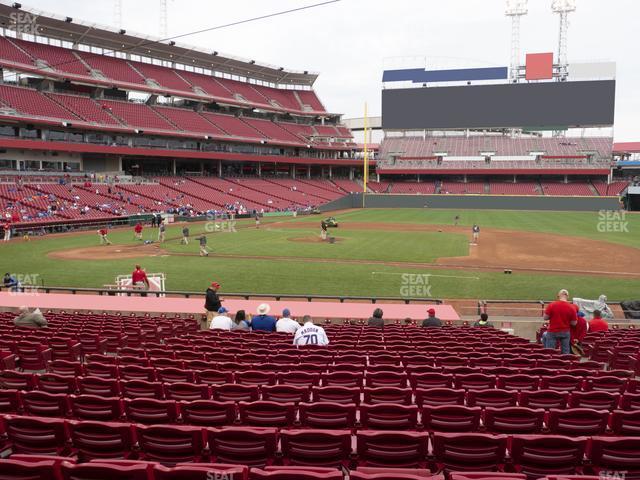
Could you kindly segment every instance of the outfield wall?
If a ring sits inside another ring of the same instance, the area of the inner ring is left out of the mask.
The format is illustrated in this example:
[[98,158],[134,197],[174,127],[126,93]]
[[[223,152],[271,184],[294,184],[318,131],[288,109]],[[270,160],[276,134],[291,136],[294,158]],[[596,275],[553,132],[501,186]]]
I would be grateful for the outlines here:
[[[619,210],[620,203],[617,197],[570,197],[548,196],[517,196],[495,195],[450,195],[380,194],[367,194],[365,198],[365,208],[420,208],[457,209],[523,210],[556,211],[584,211]],[[320,211],[327,211],[362,207],[362,193],[348,195],[320,207]]]

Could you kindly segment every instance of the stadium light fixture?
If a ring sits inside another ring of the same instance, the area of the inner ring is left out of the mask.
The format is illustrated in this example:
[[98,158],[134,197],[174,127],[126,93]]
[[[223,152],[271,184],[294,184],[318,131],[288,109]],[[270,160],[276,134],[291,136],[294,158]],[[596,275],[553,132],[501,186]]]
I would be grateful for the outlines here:
[[558,57],[558,76],[561,81],[565,80],[568,74],[567,68],[568,30],[569,23],[568,20],[568,14],[576,10],[576,0],[552,0],[552,11],[559,15]]
[[120,29],[119,32],[119,34],[123,35],[126,34],[126,30],[124,29]]
[[215,50],[212,54],[213,56],[217,56],[218,54],[217,50],[216,52]]
[[73,22],[73,18],[71,17],[66,17],[65,20],[66,23],[71,23]]
[[175,46],[176,42],[172,40],[172,41],[169,42],[170,47],[171,46]]
[[14,2],[12,5],[13,8],[16,9],[20,9],[22,8],[22,4],[17,2]]
[[520,55],[520,18],[528,13],[527,0],[506,0],[505,15],[511,18],[511,54],[509,76],[513,83],[517,83],[519,73]]
[[255,60],[251,60],[250,59],[249,64],[254,65],[256,63]]

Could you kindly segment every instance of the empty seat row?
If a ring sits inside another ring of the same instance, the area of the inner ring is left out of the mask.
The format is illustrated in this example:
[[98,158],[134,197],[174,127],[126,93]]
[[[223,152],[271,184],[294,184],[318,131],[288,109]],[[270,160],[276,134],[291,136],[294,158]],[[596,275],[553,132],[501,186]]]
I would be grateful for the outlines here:
[[168,466],[186,462],[210,462],[261,467],[275,464],[323,467],[379,467],[428,468],[433,472],[470,471],[514,471],[535,479],[548,474],[567,475],[625,470],[628,478],[637,478],[640,473],[640,437],[569,437],[557,435],[496,435],[477,433],[439,433],[392,431],[359,431],[353,436],[349,430],[283,429],[239,427],[215,428],[164,425],[150,426],[117,422],[90,422],[32,417],[4,416],[1,424],[6,434],[5,453],[19,454],[67,456],[83,461],[111,459],[135,459],[159,462]]
[[487,431],[495,433],[540,433],[547,432],[572,436],[589,435],[600,435],[611,432],[615,435],[640,436],[640,409],[607,411],[581,407],[553,408],[548,410],[511,405],[506,406],[418,405],[408,403],[366,403],[376,392],[366,392],[363,403],[344,403],[320,401],[309,403],[309,393],[300,392],[303,402],[286,401],[287,394],[294,396],[295,390],[263,395],[270,400],[236,401],[229,399],[220,401],[205,399],[181,401],[141,397],[124,399],[91,395],[78,395],[54,394],[40,391],[22,392],[4,389],[0,394],[0,407],[4,413],[85,420],[116,421],[126,420],[146,424],[180,423],[208,426],[227,426],[237,424],[248,426],[290,428],[296,426],[328,429],[377,429],[470,432]]

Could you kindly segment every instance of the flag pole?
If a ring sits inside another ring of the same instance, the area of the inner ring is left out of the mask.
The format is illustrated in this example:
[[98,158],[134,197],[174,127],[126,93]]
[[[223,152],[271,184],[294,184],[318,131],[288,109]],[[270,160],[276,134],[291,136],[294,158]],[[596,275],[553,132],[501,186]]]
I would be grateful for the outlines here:
[[362,208],[365,208],[365,199],[367,191],[368,175],[368,141],[367,137],[368,133],[367,118],[367,104],[365,101],[364,108],[364,166],[363,164],[364,169],[363,180],[364,178],[363,187],[362,204]]

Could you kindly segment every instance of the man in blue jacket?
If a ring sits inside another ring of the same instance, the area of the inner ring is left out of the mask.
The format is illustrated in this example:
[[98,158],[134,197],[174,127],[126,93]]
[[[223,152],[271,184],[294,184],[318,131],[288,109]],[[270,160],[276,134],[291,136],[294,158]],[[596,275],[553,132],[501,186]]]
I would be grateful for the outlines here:
[[251,324],[253,331],[257,331],[276,332],[276,319],[268,314],[270,310],[270,306],[267,304],[259,304],[257,311],[257,316],[253,317]]

